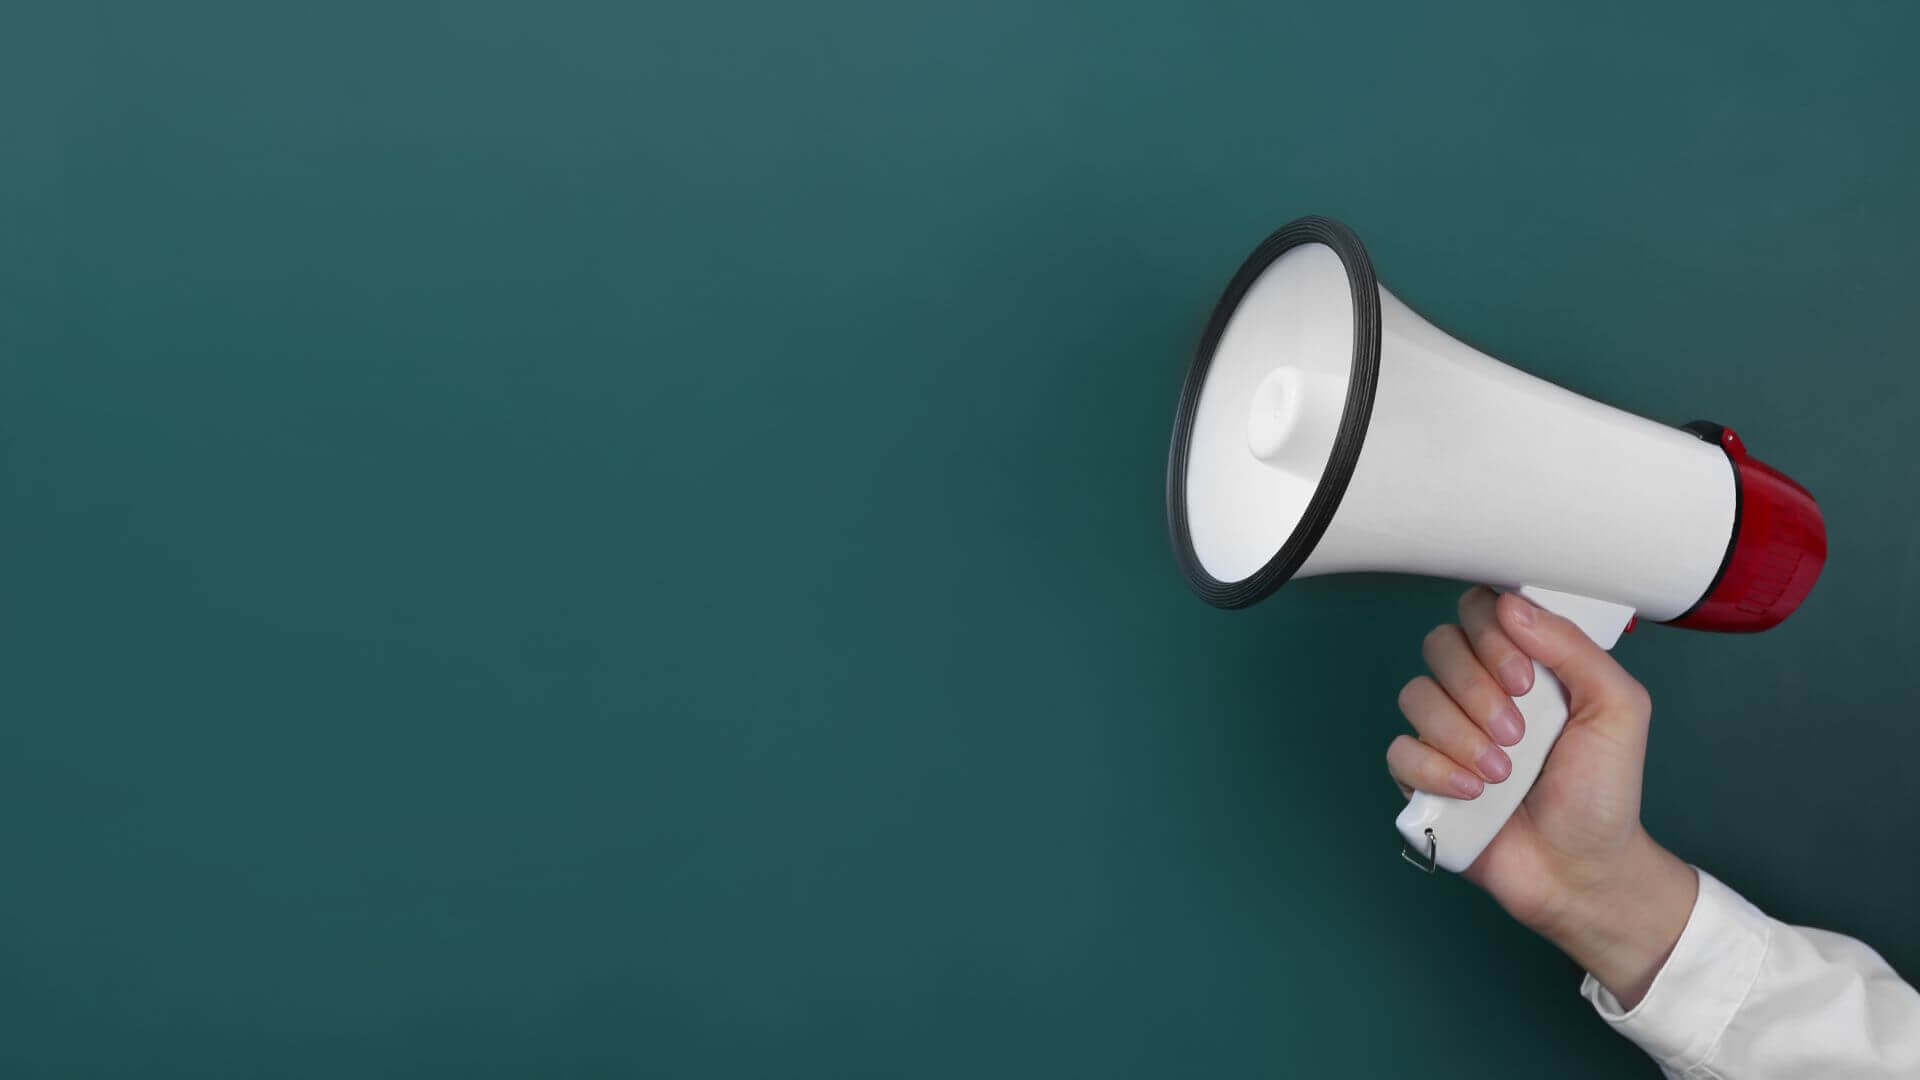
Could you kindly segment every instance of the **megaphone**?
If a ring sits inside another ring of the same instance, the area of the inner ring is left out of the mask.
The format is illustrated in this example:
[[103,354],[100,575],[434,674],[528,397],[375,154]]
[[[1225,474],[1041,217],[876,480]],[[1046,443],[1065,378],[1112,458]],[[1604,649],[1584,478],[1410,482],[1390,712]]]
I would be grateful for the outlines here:
[[[1826,562],[1825,529],[1817,504],[1803,487],[1750,455],[1733,430],[1707,421],[1672,427],[1593,401],[1504,364],[1437,329],[1381,286],[1363,245],[1351,230],[1327,218],[1306,216],[1275,231],[1239,266],[1206,325],[1181,390],[1166,479],[1169,526],[1177,561],[1192,590],[1219,608],[1241,608],[1262,600],[1293,578],[1348,572],[1398,572],[1457,579],[1514,591],[1570,619],[1602,647],[1611,648],[1636,617],[1694,629],[1741,632],[1768,629],[1798,608]],[[1396,821],[1404,848],[1424,868],[1459,872],[1471,864],[1513,813],[1536,778],[1567,717],[1566,691],[1549,670],[1536,663],[1533,688],[1516,700],[1526,723],[1508,778],[1469,802],[1417,792]]]

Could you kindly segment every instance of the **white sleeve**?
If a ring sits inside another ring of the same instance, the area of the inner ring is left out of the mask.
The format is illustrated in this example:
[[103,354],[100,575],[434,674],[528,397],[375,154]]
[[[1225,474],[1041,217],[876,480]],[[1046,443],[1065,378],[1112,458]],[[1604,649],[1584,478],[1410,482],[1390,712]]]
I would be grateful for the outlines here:
[[1628,1011],[1589,974],[1580,988],[1604,1019],[1654,1058],[1666,1077],[1688,1080],[1845,1080],[1849,1078],[1920,1078],[1920,996],[1880,956],[1859,941],[1831,932],[1787,925],[1771,918],[1705,872],[1699,872],[1699,897],[1675,948],[1639,1005]]

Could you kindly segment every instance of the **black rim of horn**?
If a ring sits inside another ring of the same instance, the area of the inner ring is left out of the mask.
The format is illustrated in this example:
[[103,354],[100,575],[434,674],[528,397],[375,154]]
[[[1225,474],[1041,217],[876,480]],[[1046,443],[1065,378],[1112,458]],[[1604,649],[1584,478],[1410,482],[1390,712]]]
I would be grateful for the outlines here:
[[[1236,610],[1260,601],[1284,584],[1303,564],[1332,521],[1353,474],[1369,424],[1379,375],[1380,341],[1379,286],[1370,260],[1358,237],[1343,224],[1324,217],[1308,216],[1292,221],[1268,236],[1243,262],[1213,310],[1193,356],[1181,392],[1168,462],[1166,492],[1169,530],[1177,561],[1191,588],[1211,605]],[[1193,549],[1186,511],[1186,472],[1197,406],[1216,348],[1239,303],[1264,270],[1292,247],[1313,243],[1325,244],[1342,259],[1350,287],[1354,324],[1351,372],[1344,409],[1328,463],[1306,508],[1285,542],[1259,570],[1241,581],[1218,581],[1201,565]]]

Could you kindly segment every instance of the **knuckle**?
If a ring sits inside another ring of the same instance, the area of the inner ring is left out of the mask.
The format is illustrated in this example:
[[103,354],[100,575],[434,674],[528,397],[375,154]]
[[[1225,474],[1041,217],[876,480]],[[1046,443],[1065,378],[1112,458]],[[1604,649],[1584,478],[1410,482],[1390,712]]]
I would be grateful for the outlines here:
[[1447,752],[1462,762],[1473,762],[1492,742],[1478,723],[1469,720],[1458,724],[1447,731]]
[[1476,627],[1470,637],[1476,654],[1489,663],[1496,663],[1519,651],[1512,644],[1496,622],[1490,621]]
[[1453,645],[1461,639],[1461,630],[1452,623],[1444,623],[1427,631],[1427,636],[1421,639],[1421,659],[1425,659],[1429,668],[1453,650]]
[[1415,740],[1409,735],[1403,734],[1396,737],[1388,746],[1385,757],[1389,772],[1396,776],[1400,776],[1405,772],[1411,756],[1414,752]]
[[1470,715],[1479,721],[1490,719],[1510,698],[1490,671],[1483,666],[1475,670],[1466,689],[1466,696],[1472,700],[1467,709]]
[[1424,692],[1424,686],[1432,681],[1425,675],[1410,679],[1400,690],[1397,697],[1397,703],[1403,712],[1410,712],[1416,705]]
[[1643,716],[1651,713],[1652,701],[1650,693],[1644,685],[1635,679],[1629,679],[1624,691],[1624,704]]
[[1483,586],[1476,585],[1462,593],[1457,602],[1457,610],[1461,616],[1463,621],[1483,603],[1485,598],[1492,595],[1490,590]]

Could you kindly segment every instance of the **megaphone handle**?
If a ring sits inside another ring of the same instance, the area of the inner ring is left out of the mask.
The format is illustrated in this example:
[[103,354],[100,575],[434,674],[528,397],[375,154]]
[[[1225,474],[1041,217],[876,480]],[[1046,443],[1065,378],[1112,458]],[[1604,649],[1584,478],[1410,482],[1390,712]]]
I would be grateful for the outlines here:
[[[1396,820],[1409,859],[1429,871],[1436,866],[1457,873],[1470,866],[1510,818],[1533,785],[1568,718],[1568,701],[1564,686],[1546,667],[1535,661],[1533,688],[1514,699],[1524,719],[1524,735],[1519,743],[1506,748],[1513,769],[1505,781],[1486,785],[1479,797],[1468,801],[1416,791]],[[1635,614],[1630,607],[1535,587],[1525,587],[1517,591],[1533,603],[1570,619],[1601,647],[1611,649]]]

